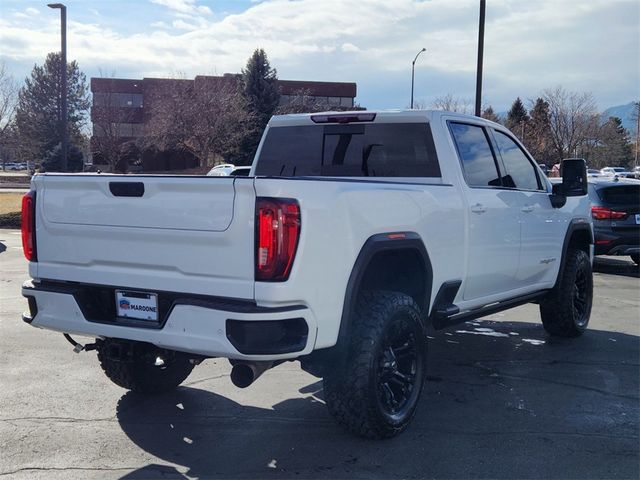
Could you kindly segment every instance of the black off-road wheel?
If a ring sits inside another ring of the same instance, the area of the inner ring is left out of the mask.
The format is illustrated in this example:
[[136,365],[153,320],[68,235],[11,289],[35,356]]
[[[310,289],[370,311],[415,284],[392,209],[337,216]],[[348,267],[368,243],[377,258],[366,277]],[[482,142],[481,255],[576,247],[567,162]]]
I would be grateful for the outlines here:
[[558,283],[540,303],[540,312],[544,328],[551,335],[562,337],[575,337],[580,335],[586,330],[589,320],[592,306],[593,286],[592,268],[588,254],[581,250],[569,249],[566,254],[566,261]]
[[426,335],[420,319],[419,308],[411,297],[401,293],[380,291],[365,292],[359,298],[351,328],[347,355],[343,365],[327,374],[323,379],[326,404],[331,415],[349,431],[359,436],[369,438],[387,438],[397,435],[405,429],[414,415],[424,384],[426,365]]
[[185,354],[169,350],[162,349],[150,344],[139,342],[115,341],[111,339],[97,341],[97,354],[102,369],[108,378],[117,385],[131,391],[141,393],[160,393],[174,389],[187,378],[195,366]]

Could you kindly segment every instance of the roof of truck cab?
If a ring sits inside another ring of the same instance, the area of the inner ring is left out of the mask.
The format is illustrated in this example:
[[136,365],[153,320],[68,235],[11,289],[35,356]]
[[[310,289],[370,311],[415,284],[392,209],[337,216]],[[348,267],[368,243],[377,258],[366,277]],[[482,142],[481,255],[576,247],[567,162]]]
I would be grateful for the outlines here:
[[[375,114],[375,118],[373,121],[353,122],[349,124],[385,123],[405,123],[428,122],[435,122],[443,116],[450,118],[462,120],[472,120],[486,124],[504,128],[503,126],[482,118],[471,115],[453,112],[438,110],[363,110],[359,111],[331,111],[311,113],[279,115],[273,116],[269,122],[269,126],[274,127],[312,125],[323,125],[313,122],[312,117],[330,115],[342,116],[364,114]],[[332,122],[323,124],[338,124]]]

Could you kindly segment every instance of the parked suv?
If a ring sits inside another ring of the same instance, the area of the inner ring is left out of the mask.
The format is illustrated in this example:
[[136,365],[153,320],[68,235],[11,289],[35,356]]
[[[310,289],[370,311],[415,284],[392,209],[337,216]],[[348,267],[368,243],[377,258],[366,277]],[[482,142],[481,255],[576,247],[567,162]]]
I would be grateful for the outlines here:
[[591,203],[591,215],[593,220],[595,239],[595,255],[629,255],[636,264],[640,264],[640,181],[625,179],[613,179],[609,177],[600,177],[598,178],[589,178],[589,196]]
[[[218,357],[232,360],[231,381],[239,387],[248,387],[264,371],[285,361],[300,360],[303,369],[323,379],[325,399],[329,411],[342,426],[363,437],[393,437],[407,427],[418,405],[427,370],[426,327],[439,329],[529,302],[539,302],[542,323],[551,336],[574,337],[585,332],[591,312],[593,239],[584,160],[564,160],[562,183],[552,185],[520,141],[503,126],[478,117],[438,111],[376,112],[367,111],[275,116],[267,126],[249,176],[72,175],[54,174],[36,175],[23,202],[23,244],[32,280],[22,287],[30,309],[23,318],[33,326],[63,332],[78,350],[96,349],[104,373],[117,385],[145,394],[176,388],[203,359]],[[96,338],[95,344],[79,345],[69,334],[81,334]]]

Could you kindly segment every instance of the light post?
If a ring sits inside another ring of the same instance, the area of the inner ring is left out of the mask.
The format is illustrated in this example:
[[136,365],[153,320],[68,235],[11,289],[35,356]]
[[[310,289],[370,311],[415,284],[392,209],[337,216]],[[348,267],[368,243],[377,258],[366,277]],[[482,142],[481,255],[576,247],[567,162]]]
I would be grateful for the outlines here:
[[485,17],[486,5],[486,0],[480,0],[479,26],[478,39],[477,75],[476,82],[475,114],[476,116],[480,117],[481,115],[482,80],[483,60],[484,38]]
[[66,6],[59,3],[46,5],[53,9],[60,9],[61,19],[61,108],[60,117],[61,129],[61,170],[66,173],[67,169],[68,137],[68,131],[67,84],[67,62],[66,39]]
[[410,108],[413,109],[414,101],[414,84],[415,68],[415,64],[418,57],[421,53],[426,51],[426,48],[423,47],[416,55],[413,61],[412,62],[412,70],[411,91],[411,99]]
[[637,123],[636,128],[636,142],[635,155],[634,168],[635,172],[635,177],[638,178],[638,170],[637,172],[638,164],[638,159],[640,147],[640,102],[635,102],[634,105],[635,109],[636,123]]

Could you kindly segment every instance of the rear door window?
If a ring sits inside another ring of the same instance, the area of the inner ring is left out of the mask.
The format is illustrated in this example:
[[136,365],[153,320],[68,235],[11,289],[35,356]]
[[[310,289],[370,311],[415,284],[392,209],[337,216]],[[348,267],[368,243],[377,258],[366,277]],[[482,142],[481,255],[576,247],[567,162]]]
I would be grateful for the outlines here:
[[467,183],[470,187],[501,187],[500,177],[496,162],[485,130],[482,126],[451,122],[450,121],[449,126],[456,145],[463,169],[464,176]]
[[440,169],[429,125],[425,123],[382,123],[378,124],[363,124],[275,127],[270,128],[265,139],[256,167],[256,175],[265,176],[354,176],[377,177],[441,177]]

